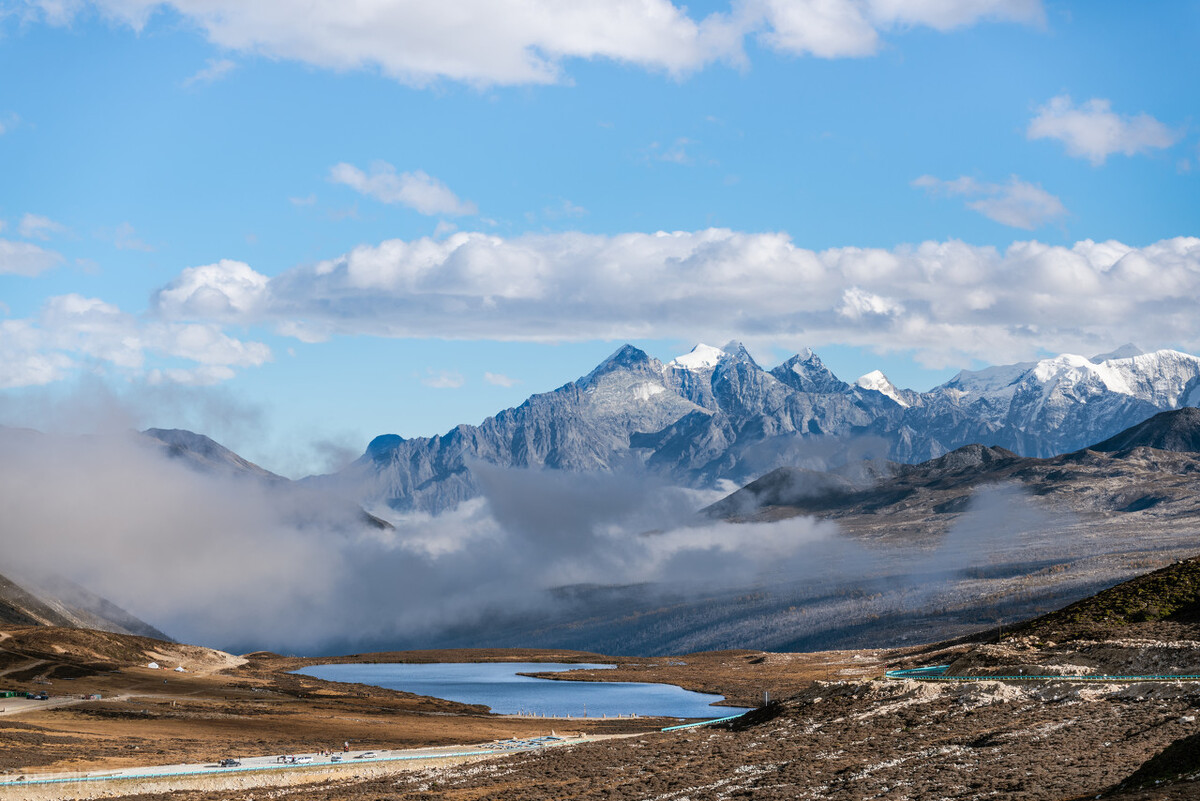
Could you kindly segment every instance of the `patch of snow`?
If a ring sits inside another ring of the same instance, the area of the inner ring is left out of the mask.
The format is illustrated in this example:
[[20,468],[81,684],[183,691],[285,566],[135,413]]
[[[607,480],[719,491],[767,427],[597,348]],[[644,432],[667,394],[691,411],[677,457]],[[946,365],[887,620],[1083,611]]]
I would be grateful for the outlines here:
[[909,407],[908,403],[901,397],[896,388],[881,371],[875,370],[858,378],[855,383],[860,388],[877,391],[890,398],[903,407]]
[[659,384],[647,383],[641,383],[632,387],[632,391],[635,398],[642,401],[647,400],[655,395],[660,394],[666,391],[665,387]]
[[714,368],[726,354],[722,349],[700,343],[695,346],[689,353],[677,357],[669,362],[667,366],[673,368],[694,371],[699,371]]

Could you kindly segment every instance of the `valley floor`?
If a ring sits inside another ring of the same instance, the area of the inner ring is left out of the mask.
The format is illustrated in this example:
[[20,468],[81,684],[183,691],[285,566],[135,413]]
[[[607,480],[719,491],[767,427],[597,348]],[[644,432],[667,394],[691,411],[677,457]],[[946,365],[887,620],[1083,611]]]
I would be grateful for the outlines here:
[[[222,784],[79,785],[45,799],[105,797],[165,801],[288,799],[295,801],[561,801],[748,799],[928,800],[1001,798],[1028,801],[1070,801],[1100,797],[1136,801],[1200,798],[1200,681],[1089,683],[1073,680],[1005,681],[989,676],[1200,674],[1200,559],[1183,561],[1006,632],[1001,642],[986,638],[903,649],[795,654],[731,651],[650,658],[614,657],[562,650],[446,651],[358,654],[338,658],[302,659],[261,653],[238,657],[150,640],[67,630],[11,630],[0,644],[0,682],[37,682],[53,696],[84,692],[121,696],[0,717],[0,780],[46,774],[318,751],[350,741],[352,750],[418,748],[558,733],[569,738],[550,748],[401,771],[369,765],[277,773],[278,781],[247,783],[221,776]],[[730,723],[672,732],[661,732],[664,722],[645,719],[553,721],[488,715],[484,709],[361,685],[334,684],[289,672],[317,662],[388,662],[399,661],[612,662],[619,667],[569,679],[661,681],[727,695],[733,704],[758,705],[767,693],[771,702]],[[970,676],[972,681],[926,682],[883,678],[887,669],[949,664],[948,676]],[[165,666],[188,660],[187,674],[145,668],[151,653]]]

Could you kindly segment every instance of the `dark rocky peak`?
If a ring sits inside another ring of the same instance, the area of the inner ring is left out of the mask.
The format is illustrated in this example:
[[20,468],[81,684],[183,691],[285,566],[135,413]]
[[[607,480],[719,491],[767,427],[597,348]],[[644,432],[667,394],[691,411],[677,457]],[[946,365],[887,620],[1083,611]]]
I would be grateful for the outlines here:
[[1090,450],[1105,452],[1124,451],[1139,447],[1178,452],[1200,452],[1200,409],[1188,407],[1182,409],[1162,412],[1091,447]]
[[580,381],[581,384],[587,384],[603,376],[617,371],[640,372],[661,372],[661,367],[657,361],[640,349],[629,344],[625,344],[605,360]]
[[775,378],[791,388],[802,392],[823,394],[840,393],[849,390],[849,385],[837,378],[824,364],[817,354],[807,347],[803,352],[796,354],[770,371]]
[[371,440],[367,447],[365,455],[366,457],[376,461],[388,458],[392,452],[404,442],[404,438],[398,435],[390,434],[378,436]]
[[1022,458],[1015,453],[1002,447],[968,444],[938,458],[911,467],[908,472],[948,473],[971,469],[987,468]]

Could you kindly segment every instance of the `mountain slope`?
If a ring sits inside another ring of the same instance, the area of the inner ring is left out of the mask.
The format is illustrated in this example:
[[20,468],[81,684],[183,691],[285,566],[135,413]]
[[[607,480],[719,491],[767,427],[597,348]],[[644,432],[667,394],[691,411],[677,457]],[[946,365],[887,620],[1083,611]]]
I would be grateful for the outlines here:
[[247,460],[204,435],[181,429],[166,429],[150,428],[141,433],[156,446],[162,447],[168,457],[179,460],[200,471],[223,475],[248,475],[271,481],[284,481],[285,479]]
[[555,469],[582,472],[645,468],[679,485],[709,488],[725,480],[743,484],[782,466],[796,466],[819,472],[865,458],[918,464],[974,442],[1000,447],[1024,456],[1049,457],[1100,441],[1159,412],[1200,403],[1200,358],[1169,350],[1144,354],[1131,346],[1090,359],[1070,354],[1034,362],[964,372],[925,394],[895,387],[882,373],[870,373],[851,385],[838,379],[810,349],[767,372],[737,342],[719,348],[702,345],[666,364],[627,344],[584,377],[491,417],[478,426],[461,425],[441,436],[406,439],[390,434],[373,439],[362,458],[338,474],[312,479],[369,505],[382,504],[398,509],[444,510],[479,493],[471,468],[476,463],[519,469]]
[[170,637],[116,605],[61,577],[45,577],[35,580],[23,577],[20,584],[5,576],[0,576],[0,623],[19,625],[47,626],[67,628],[90,629],[120,634],[130,634],[170,641]]
[[1162,412],[1139,424],[1093,446],[1093,450],[1104,452],[1128,450],[1137,447],[1144,447],[1177,452],[1200,452],[1200,409],[1187,408],[1176,411]]

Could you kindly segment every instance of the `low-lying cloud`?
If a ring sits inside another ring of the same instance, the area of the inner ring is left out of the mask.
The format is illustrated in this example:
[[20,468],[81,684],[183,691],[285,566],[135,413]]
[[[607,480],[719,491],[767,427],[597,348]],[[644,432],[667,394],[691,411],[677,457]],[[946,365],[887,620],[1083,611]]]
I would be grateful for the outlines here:
[[63,436],[0,428],[0,507],[5,510],[3,551],[9,555],[1,571],[19,581],[23,571],[54,572],[72,579],[182,640],[237,649],[320,650],[331,642],[416,644],[447,628],[468,626],[489,616],[527,614],[546,605],[551,591],[564,585],[700,582],[709,586],[737,586],[795,556],[806,544],[832,538],[837,528],[802,520],[760,528],[686,524],[707,497],[628,474],[592,476],[475,467],[485,495],[440,516],[412,514],[395,518],[395,529],[372,527],[353,503],[301,486],[196,470],[169,455],[160,443],[137,434]]
[[[802,517],[755,524],[732,524],[703,518],[694,513],[723,494],[681,489],[638,471],[591,474],[470,466],[483,494],[439,515],[385,512],[395,527],[372,526],[355,504],[302,485],[196,470],[156,441],[136,434],[47,435],[27,430],[0,429],[0,506],[4,511],[1,572],[20,583],[23,576],[52,572],[77,582],[181,640],[241,651],[260,649],[312,653],[423,646],[483,637],[496,645],[498,623],[517,631],[606,615],[609,603],[640,605],[667,628],[641,630],[635,616],[619,631],[642,639],[630,648],[660,648],[664,645],[776,647],[812,631],[833,631],[947,602],[966,568],[1029,561],[1030,535],[1057,549],[1064,546],[1043,534],[1054,523],[1017,490],[984,490],[948,537],[882,546],[843,536],[835,524]],[[748,592],[758,599],[740,613],[718,599]],[[567,626],[541,643],[563,635],[587,639],[590,629]],[[661,617],[662,608],[679,604],[681,618]],[[528,644],[519,633],[503,644]]]

